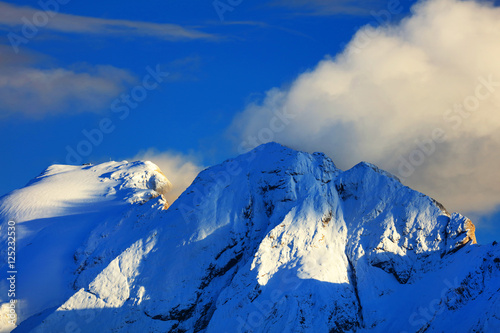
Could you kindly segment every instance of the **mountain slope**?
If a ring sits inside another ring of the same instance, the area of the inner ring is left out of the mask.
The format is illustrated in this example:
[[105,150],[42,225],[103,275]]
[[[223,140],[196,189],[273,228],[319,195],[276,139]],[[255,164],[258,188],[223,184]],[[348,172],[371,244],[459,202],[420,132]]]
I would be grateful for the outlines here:
[[[500,251],[498,245],[482,246],[475,245],[473,224],[460,214],[450,214],[436,201],[401,184],[397,178],[367,163],[361,163],[347,171],[338,170],[329,158],[320,153],[306,154],[270,142],[249,153],[202,171],[191,186],[166,211],[161,196],[140,205],[129,203],[121,214],[110,214],[110,219],[92,226],[75,254],[75,269],[66,276],[73,291],[57,308],[39,307],[40,316],[35,316],[20,325],[18,330],[39,332],[72,330],[91,331],[97,328],[101,331],[203,332],[311,332],[454,331],[458,332],[487,331],[495,332],[500,326]],[[10,208],[3,216],[20,209],[3,201],[2,205]],[[137,170],[132,173],[140,178],[143,171]]]
[[[16,268],[18,272],[16,284],[17,312],[19,322],[44,310],[58,307],[73,294],[74,272],[85,258],[87,249],[100,243],[99,239],[88,238],[89,234],[105,225],[110,227],[117,224],[133,203],[143,202],[169,189],[170,183],[154,164],[147,162],[123,163],[112,162],[94,166],[73,166],[53,165],[32,181],[24,188],[14,191],[0,199],[0,239],[3,244],[7,244],[7,224],[10,220],[16,222]],[[7,266],[3,261],[1,270],[0,295],[2,302],[6,302],[8,286],[6,278]],[[7,308],[4,304],[1,309],[3,324],[7,324]],[[7,247],[1,246],[1,258],[7,258]],[[110,246],[109,250],[116,249],[119,255],[123,248]],[[88,244],[84,250],[80,247]]]

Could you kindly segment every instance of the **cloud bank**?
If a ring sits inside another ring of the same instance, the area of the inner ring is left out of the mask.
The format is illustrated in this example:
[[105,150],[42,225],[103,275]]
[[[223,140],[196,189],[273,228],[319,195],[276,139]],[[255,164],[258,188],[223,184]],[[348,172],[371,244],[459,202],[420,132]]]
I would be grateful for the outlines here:
[[[263,100],[249,105],[234,121],[230,131],[237,134],[241,148],[248,149],[257,144],[273,140],[304,151],[323,151],[330,155],[339,167],[346,169],[362,160],[374,163],[402,178],[404,183],[436,198],[451,210],[469,211],[490,210],[500,204],[500,191],[498,169],[500,162],[500,53],[500,9],[484,2],[448,0],[422,1],[413,7],[411,16],[395,25],[361,28],[342,52],[333,58],[328,57],[311,70],[302,74],[287,87],[270,89]],[[276,119],[279,114],[287,116],[287,120],[277,125]]]
[[0,99],[2,103],[0,107],[0,118],[16,114],[37,118],[50,114],[84,112],[82,111],[99,112],[109,108],[111,101],[115,98],[129,86],[137,80],[129,71],[111,66],[97,65],[98,66],[83,65],[72,68],[39,68],[30,63],[31,59],[20,59],[23,57],[18,55],[18,61],[13,60],[7,46],[0,45]]
[[166,198],[169,203],[172,204],[192,182],[204,167],[200,165],[195,157],[174,152],[168,151],[164,152],[160,152],[154,149],[150,149],[146,151],[141,152],[130,160],[148,160],[156,164],[172,184],[172,189],[166,194]]

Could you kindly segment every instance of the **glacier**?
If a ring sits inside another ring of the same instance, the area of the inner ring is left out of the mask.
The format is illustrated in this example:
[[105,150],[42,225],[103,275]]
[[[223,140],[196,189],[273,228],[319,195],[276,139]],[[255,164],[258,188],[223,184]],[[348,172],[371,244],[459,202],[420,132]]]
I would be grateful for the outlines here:
[[80,166],[53,165],[24,187],[0,198],[0,234],[5,245],[7,222],[14,219],[17,226],[18,305],[16,326],[8,324],[6,262],[0,271],[1,331],[28,332],[320,332],[500,332],[500,247],[496,244],[476,245],[473,222],[461,214],[448,212],[439,202],[402,184],[398,178],[364,161],[346,171],[338,169],[330,158],[321,153],[310,154],[269,142],[249,152],[202,171],[182,195],[170,205],[163,196],[172,185],[152,162],[117,162]]

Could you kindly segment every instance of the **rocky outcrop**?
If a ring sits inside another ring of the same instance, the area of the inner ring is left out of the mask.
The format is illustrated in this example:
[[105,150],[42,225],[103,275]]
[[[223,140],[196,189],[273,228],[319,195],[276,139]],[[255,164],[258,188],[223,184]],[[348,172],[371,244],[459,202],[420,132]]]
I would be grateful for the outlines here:
[[447,252],[454,252],[468,244],[477,244],[475,233],[475,225],[466,217],[458,213],[453,213],[450,218],[449,222],[446,228],[446,232],[447,236],[446,240],[447,246]]

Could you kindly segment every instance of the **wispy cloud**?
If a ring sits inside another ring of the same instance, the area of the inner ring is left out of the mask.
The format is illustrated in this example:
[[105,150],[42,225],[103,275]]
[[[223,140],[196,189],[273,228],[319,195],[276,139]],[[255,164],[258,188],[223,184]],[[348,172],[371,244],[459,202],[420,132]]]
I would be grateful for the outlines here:
[[295,11],[295,14],[324,16],[341,14],[356,15],[369,15],[371,10],[372,10],[382,7],[386,1],[376,0],[274,0],[269,4],[272,6],[284,7]]
[[[215,25],[233,27],[238,27],[238,26],[242,27],[246,26],[264,29],[274,29],[283,31],[290,34],[310,39],[312,39],[312,37],[301,32],[293,29],[291,29],[276,25],[272,25],[268,23],[260,21],[231,21],[226,20],[222,21],[211,21],[207,24]],[[233,37],[226,36],[226,38],[235,38]]]
[[0,45],[0,118],[16,114],[22,114],[29,117],[41,117],[48,114],[67,113],[86,111],[98,112],[108,108],[113,98],[115,98],[131,84],[135,82],[135,76],[126,70],[106,65],[91,66],[85,64],[68,68],[57,67],[45,68],[38,68],[34,59],[21,55],[12,56],[11,49],[4,45]]
[[166,81],[198,81],[202,65],[202,58],[198,55],[192,55],[187,57],[176,59],[164,65],[165,69],[169,74]]
[[[51,18],[47,21],[47,24],[42,28],[56,32],[69,33],[94,34],[120,36],[142,36],[153,37],[169,41],[199,39],[214,39],[218,37],[208,33],[174,24],[141,22],[125,20],[97,18],[59,13],[51,13],[54,15],[47,15]],[[36,13],[42,12],[41,9],[25,6],[18,6],[4,2],[0,2],[0,28],[7,29],[19,28],[23,26],[26,20],[31,21]]]

